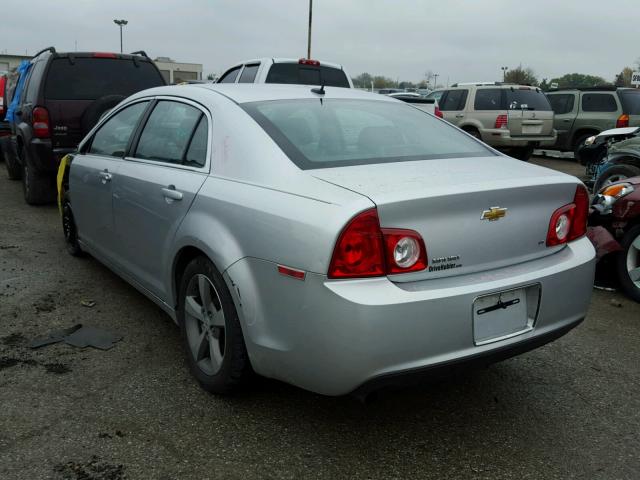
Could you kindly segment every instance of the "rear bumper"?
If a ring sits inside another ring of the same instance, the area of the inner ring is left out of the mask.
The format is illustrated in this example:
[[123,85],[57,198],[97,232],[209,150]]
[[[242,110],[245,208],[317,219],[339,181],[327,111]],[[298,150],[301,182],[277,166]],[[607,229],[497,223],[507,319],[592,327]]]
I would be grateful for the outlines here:
[[[479,359],[486,364],[536,347],[566,333],[586,316],[592,289],[596,253],[586,236],[543,258],[486,272],[397,284],[386,278],[333,281],[323,275],[307,273],[304,282],[277,274],[276,264],[267,261],[247,258],[235,263],[224,274],[236,302],[251,362],[257,373],[327,395],[341,395],[356,391],[369,391],[381,382],[410,373],[435,370],[452,365],[467,365]],[[533,284],[540,284],[541,298],[538,313],[532,329],[513,337],[481,345],[474,343],[472,306],[478,296]]]
[[60,161],[66,154],[71,153],[76,150],[73,148],[53,148],[50,139],[32,139],[29,145],[30,158],[34,168],[41,174],[49,174],[53,176],[57,174]]
[[530,146],[536,147],[548,147],[554,145],[557,140],[557,134],[554,129],[553,135],[543,136],[512,136],[508,130],[502,129],[486,129],[480,131],[483,142],[495,147],[510,148],[514,148]]

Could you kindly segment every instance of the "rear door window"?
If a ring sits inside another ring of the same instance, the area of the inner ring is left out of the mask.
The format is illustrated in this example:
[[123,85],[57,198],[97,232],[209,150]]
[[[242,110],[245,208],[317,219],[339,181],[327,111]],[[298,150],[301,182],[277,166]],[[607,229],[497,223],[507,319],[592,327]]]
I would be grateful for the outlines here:
[[235,81],[241,68],[240,66],[232,69],[228,71],[224,74],[223,75],[218,82],[219,83],[235,83]]
[[193,133],[200,120],[202,113],[199,109],[183,103],[163,100],[158,102],[148,119],[141,133],[135,153],[134,158],[145,159],[181,165]]
[[206,158],[208,138],[208,122],[206,116],[202,115],[191,140],[185,159],[184,164],[188,166],[203,167],[206,162]]
[[139,120],[149,103],[150,102],[147,101],[134,104],[118,112],[103,125],[100,128],[93,137],[88,153],[98,155],[118,157],[124,157],[131,135],[135,128]]
[[468,94],[468,90],[464,89],[459,90],[449,90],[444,93],[439,103],[440,110],[445,111],[459,111],[464,109],[466,101]]
[[104,58],[75,58],[71,62],[69,58],[62,57],[53,60],[49,68],[45,85],[45,98],[49,100],[95,100],[102,97],[112,95],[119,95],[128,96],[145,89],[165,85],[164,80],[153,64],[149,61],[137,60],[137,66],[132,59]]
[[326,86],[342,87],[349,88],[349,82],[343,70],[325,66],[316,67],[308,65],[302,65],[294,63],[274,63],[270,69],[266,79],[266,83],[291,84],[314,85],[320,85],[324,82]]
[[252,64],[250,65],[245,65],[245,66],[241,74],[239,79],[239,83],[253,83],[254,81],[260,64]]
[[613,112],[617,111],[617,104],[613,94],[605,93],[583,93],[581,105],[583,111],[588,112]]
[[623,113],[630,115],[640,115],[640,91],[628,90],[623,90],[619,92],[619,93],[623,108]]
[[554,94],[547,97],[550,104],[555,114],[565,114],[573,111],[574,104],[575,100],[575,94]]
[[542,91],[525,87],[521,88],[506,89],[506,104],[510,110],[518,110],[523,109],[541,111],[551,111],[552,109],[550,104],[547,98]]
[[503,89],[478,89],[475,94],[474,109],[477,110],[500,110],[505,109],[502,98]]

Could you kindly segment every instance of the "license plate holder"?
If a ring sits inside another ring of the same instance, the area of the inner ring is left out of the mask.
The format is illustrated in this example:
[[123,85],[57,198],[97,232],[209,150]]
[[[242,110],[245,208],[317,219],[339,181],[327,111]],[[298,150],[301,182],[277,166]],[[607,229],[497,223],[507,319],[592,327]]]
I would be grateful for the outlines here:
[[522,134],[526,135],[527,134],[540,134],[543,128],[539,125],[523,125],[522,128]]
[[525,333],[532,330],[537,316],[540,296],[540,285],[531,286],[512,289],[488,294],[477,297],[473,304],[473,324],[474,342],[477,346],[502,340]]

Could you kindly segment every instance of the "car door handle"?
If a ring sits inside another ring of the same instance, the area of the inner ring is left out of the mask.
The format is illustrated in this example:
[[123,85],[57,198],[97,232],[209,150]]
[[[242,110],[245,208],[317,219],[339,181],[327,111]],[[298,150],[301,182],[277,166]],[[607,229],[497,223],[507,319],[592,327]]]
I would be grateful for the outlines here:
[[570,119],[563,119],[562,121],[566,123],[570,122],[572,120]]
[[464,116],[464,114],[456,114],[455,117],[458,118],[463,118]]
[[108,172],[109,171],[105,169],[104,171],[98,173],[102,183],[105,184],[111,181],[112,179],[112,174]]
[[179,201],[183,199],[183,194],[180,192],[176,190],[174,185],[169,185],[168,187],[164,188],[161,189],[165,198],[168,200],[172,200]]

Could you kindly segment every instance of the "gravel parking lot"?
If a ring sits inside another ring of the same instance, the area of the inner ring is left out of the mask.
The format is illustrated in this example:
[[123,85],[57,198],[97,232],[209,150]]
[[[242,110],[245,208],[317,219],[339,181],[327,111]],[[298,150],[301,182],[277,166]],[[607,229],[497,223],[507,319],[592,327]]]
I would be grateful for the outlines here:
[[[71,258],[65,251],[56,207],[33,208],[24,204],[20,183],[7,181],[3,173],[0,183],[0,406],[0,479],[85,479],[324,478],[631,479],[640,478],[640,306],[615,293],[595,290],[589,316],[581,326],[553,344],[481,371],[472,372],[415,390],[387,393],[364,405],[351,398],[326,398],[269,380],[259,380],[250,391],[224,399],[204,393],[190,377],[184,362],[177,328],[158,308],[95,260]],[[121,333],[124,338],[112,350],[78,349],[60,343],[32,351],[27,345],[34,337],[79,323]],[[584,170],[571,160],[537,158],[532,161],[578,175]],[[96,302],[92,309],[81,304],[84,300]]]

